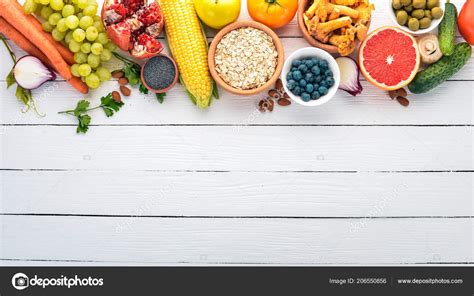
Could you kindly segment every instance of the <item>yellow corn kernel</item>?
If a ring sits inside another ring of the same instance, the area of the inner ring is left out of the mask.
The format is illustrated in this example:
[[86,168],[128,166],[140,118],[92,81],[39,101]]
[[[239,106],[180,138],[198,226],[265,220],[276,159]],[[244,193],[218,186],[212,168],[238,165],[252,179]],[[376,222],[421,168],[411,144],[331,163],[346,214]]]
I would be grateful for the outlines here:
[[207,42],[197,15],[194,6],[193,0],[158,0],[164,14],[166,32],[168,44],[179,69],[181,81],[191,98],[199,107],[204,108],[209,106],[214,89],[214,83],[208,69],[207,54]]

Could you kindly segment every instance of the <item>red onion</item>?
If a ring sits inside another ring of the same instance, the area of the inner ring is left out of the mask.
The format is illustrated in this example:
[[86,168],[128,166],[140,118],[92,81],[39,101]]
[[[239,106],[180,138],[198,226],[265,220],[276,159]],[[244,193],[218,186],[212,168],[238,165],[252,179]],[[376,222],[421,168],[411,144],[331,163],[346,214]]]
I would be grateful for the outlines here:
[[339,89],[343,90],[354,96],[358,95],[362,92],[363,88],[360,82],[360,73],[359,68],[355,60],[349,57],[338,57],[336,60],[340,70],[341,79],[340,82]]
[[56,80],[57,75],[46,66],[40,60],[34,56],[30,55],[27,55],[22,57],[18,60],[14,66],[13,71],[13,75],[18,85],[25,89],[30,90],[35,89],[39,87],[44,83],[48,81]]

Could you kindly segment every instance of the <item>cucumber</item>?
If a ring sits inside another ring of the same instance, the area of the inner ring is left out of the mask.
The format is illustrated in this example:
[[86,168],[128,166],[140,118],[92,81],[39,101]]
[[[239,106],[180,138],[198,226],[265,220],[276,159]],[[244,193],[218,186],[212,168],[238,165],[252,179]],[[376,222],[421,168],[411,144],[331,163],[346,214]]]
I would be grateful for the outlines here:
[[437,62],[431,65],[424,70],[419,72],[408,86],[408,89],[413,93],[418,94],[427,92],[438,86],[458,72],[468,61],[470,59],[472,51],[471,47],[468,43],[465,42],[455,45],[453,53],[451,56],[444,56]]
[[438,36],[440,48],[444,56],[448,56],[454,52],[455,40],[456,29],[457,23],[457,14],[458,14],[456,6],[449,2],[449,0],[446,2],[445,7],[444,17],[439,26],[438,32],[440,36]]

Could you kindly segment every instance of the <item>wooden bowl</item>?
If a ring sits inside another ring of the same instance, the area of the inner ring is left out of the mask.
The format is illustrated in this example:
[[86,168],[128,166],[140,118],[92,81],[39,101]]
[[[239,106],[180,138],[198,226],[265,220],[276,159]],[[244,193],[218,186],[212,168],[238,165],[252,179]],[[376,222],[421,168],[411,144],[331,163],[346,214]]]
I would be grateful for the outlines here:
[[[208,63],[210,72],[213,78],[219,86],[229,92],[237,95],[248,96],[257,94],[273,87],[281,72],[284,62],[284,48],[279,38],[273,30],[263,24],[253,21],[240,21],[231,24],[223,28],[215,37],[210,45],[208,57]],[[217,46],[225,35],[231,31],[243,27],[251,27],[263,31],[271,37],[278,53],[277,64],[275,71],[271,78],[263,85],[257,88],[246,90],[235,88],[229,85],[220,77],[215,68],[215,53]]]
[[[312,4],[314,0],[300,0],[299,3],[297,17],[298,22],[298,26],[303,35],[303,36],[309,44],[313,46],[324,50],[330,53],[336,54],[339,53],[337,47],[333,45],[320,42],[310,35],[306,27],[303,19],[303,15],[304,13],[307,9]],[[369,27],[370,25],[370,20],[367,26]],[[355,42],[359,43],[359,41]]]

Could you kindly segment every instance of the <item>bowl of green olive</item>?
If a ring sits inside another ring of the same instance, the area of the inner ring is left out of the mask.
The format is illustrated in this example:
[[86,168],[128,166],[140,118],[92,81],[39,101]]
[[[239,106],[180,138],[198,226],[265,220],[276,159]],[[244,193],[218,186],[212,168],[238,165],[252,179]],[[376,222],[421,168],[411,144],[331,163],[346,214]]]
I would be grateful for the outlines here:
[[415,35],[419,35],[427,33],[438,27],[444,15],[444,9],[446,0],[386,0],[388,7],[386,7],[388,13],[391,18],[398,26],[398,27],[407,32]]

